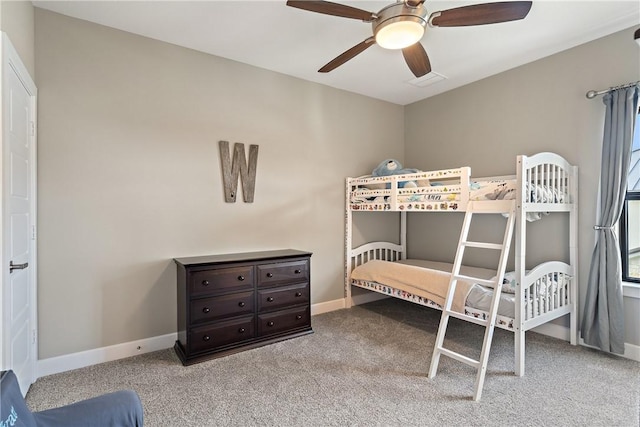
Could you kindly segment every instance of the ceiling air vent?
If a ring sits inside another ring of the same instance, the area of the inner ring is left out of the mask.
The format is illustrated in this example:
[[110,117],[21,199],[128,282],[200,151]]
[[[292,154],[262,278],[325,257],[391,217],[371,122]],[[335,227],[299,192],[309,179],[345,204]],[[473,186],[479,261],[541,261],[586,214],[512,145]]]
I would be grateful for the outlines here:
[[425,75],[411,80],[407,81],[408,84],[419,87],[426,87],[435,84],[444,80],[448,77],[445,76],[432,71]]

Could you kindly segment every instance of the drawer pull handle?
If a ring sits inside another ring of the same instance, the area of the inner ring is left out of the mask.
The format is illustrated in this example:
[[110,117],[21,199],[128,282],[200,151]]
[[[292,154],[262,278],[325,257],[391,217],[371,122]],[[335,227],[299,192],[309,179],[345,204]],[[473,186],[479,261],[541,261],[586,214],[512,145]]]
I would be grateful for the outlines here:
[[209,341],[211,339],[209,335],[205,335],[204,337],[203,335],[203,341]]
[[240,333],[244,333],[246,331],[245,328],[239,328],[238,332]]
[[295,297],[301,297],[302,295],[302,293],[300,292],[296,292]]
[[296,274],[301,274],[301,270],[299,269],[297,269],[293,272]]
[[270,272],[265,275],[269,278],[272,278],[273,277],[273,273]]
[[202,310],[203,314],[204,312],[205,314],[210,312],[210,309],[208,307],[204,307]]
[[203,280],[202,282],[202,286],[207,286],[209,285],[209,281],[207,280]]
[[244,307],[246,305],[244,301],[240,301],[238,304],[239,307]]
[[267,300],[267,302],[273,302],[274,300],[274,298],[272,297],[268,297]]
[[267,325],[268,327],[272,327],[274,326],[274,322],[273,321],[269,321],[268,323],[267,321]]
[[302,315],[297,315],[296,318],[296,320],[301,320],[302,319]]
[[244,281],[245,279],[245,277],[241,275],[239,277],[238,275],[238,280],[240,281]]

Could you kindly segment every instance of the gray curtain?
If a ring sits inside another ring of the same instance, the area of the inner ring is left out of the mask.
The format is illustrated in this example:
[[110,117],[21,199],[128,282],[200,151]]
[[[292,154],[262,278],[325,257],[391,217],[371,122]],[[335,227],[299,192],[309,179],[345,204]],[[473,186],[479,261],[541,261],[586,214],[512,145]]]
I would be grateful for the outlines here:
[[582,318],[581,333],[585,343],[609,352],[620,354],[624,354],[624,321],[620,248],[614,232],[614,227],[620,216],[626,194],[627,180],[629,169],[635,119],[638,112],[638,102],[640,87],[635,86],[613,90],[604,95],[603,101],[606,106],[606,110],[602,151],[600,186],[600,203],[599,222],[596,226],[596,243],[592,258],[588,281],[585,305]]

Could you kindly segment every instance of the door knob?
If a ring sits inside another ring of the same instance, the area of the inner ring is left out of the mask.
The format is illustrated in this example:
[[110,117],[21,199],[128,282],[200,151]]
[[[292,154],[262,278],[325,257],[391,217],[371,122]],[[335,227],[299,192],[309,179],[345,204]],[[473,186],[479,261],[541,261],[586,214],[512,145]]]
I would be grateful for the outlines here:
[[28,261],[27,263],[19,264],[14,264],[13,261],[10,261],[10,263],[9,267],[10,273],[14,270],[20,269],[24,269],[28,267]]

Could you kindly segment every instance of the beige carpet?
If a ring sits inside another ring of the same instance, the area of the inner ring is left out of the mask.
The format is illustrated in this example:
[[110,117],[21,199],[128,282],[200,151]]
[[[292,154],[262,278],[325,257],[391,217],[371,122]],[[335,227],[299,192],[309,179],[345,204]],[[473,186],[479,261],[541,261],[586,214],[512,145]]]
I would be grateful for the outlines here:
[[[616,357],[534,333],[528,333],[526,375],[520,379],[513,374],[513,334],[496,329],[482,400],[478,402],[471,401],[475,372],[472,368],[442,356],[437,378],[426,378],[440,315],[438,311],[395,299],[388,299],[347,310],[343,310],[312,317],[314,334],[187,367],[183,367],[170,349],[41,378],[31,388],[26,400],[32,409],[41,410],[122,388],[134,389],[140,395],[145,411],[145,426],[479,426],[621,426],[638,427],[640,423],[640,363]],[[452,319],[446,346],[468,353],[479,353],[484,328]]]

